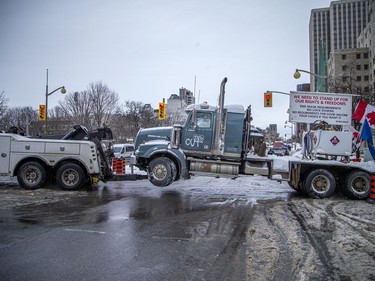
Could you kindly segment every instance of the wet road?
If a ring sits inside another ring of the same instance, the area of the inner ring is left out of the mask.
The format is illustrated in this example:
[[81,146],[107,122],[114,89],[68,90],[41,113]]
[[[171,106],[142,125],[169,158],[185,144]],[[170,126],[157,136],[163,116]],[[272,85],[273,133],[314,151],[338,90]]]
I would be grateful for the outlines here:
[[194,178],[188,181],[180,181],[166,189],[154,187],[146,180],[137,181],[109,182],[91,191],[84,190],[71,192],[64,191],[54,188],[31,191],[20,189],[18,185],[0,185],[0,280],[247,280],[247,244],[246,235],[252,220],[257,201],[286,201],[297,194],[284,183],[280,184],[269,181],[269,187],[263,183],[268,180],[259,176],[259,181],[255,180],[249,182],[247,178],[237,179]]

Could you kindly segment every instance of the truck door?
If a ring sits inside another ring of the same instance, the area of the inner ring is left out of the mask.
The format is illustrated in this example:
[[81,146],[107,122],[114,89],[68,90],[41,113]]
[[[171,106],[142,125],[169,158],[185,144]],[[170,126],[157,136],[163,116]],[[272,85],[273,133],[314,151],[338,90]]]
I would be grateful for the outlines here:
[[9,136],[0,136],[0,175],[4,175],[2,176],[8,175],[9,171],[10,159],[10,143],[11,137]]
[[196,114],[196,120],[195,124],[194,124],[190,114],[190,118],[184,128],[183,137],[181,144],[182,149],[188,153],[188,151],[211,152],[212,147],[213,129],[213,116],[212,112],[199,112],[199,110]]

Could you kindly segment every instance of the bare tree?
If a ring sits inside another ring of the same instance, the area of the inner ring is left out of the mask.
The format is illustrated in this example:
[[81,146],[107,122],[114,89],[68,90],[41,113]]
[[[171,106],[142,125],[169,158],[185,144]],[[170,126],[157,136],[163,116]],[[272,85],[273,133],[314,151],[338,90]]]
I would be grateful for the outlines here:
[[141,113],[142,109],[144,106],[144,104],[140,102],[130,101],[126,101],[125,104],[124,114],[125,118],[126,125],[129,136],[135,137],[137,133],[141,127]]
[[7,108],[7,104],[8,100],[5,95],[5,91],[3,89],[0,93],[0,117],[3,116]]
[[4,128],[5,126],[5,124],[3,124],[5,120],[3,120],[5,113],[7,109],[7,104],[8,100],[5,95],[5,91],[3,89],[0,94],[0,128]]
[[331,77],[329,78],[328,89],[329,87],[329,92],[340,93],[357,94],[360,89],[360,84],[357,80],[356,78],[357,76],[357,72],[356,67],[353,62],[348,65],[346,65],[346,69],[347,70],[343,71],[342,75]]
[[7,110],[3,116],[2,119],[1,129],[6,131],[7,130],[11,127],[17,127],[21,128],[26,132],[24,133],[28,133],[28,129],[31,122],[36,120],[37,119],[37,115],[34,111],[31,106],[26,106],[28,107],[16,107],[7,109]]
[[141,118],[140,127],[143,128],[157,127],[161,125],[162,125],[155,114],[154,113],[153,108],[149,105],[143,105],[140,109],[140,120]]
[[112,118],[119,109],[118,103],[119,101],[118,94],[111,90],[110,90],[108,86],[102,82],[98,82],[94,83],[90,83],[86,91],[70,93],[65,96],[64,100],[59,102],[59,105],[61,109],[72,124],[82,124],[90,130],[96,127],[111,125]]
[[90,83],[88,87],[87,92],[89,96],[89,100],[91,105],[91,110],[93,117],[95,126],[100,127],[110,123],[112,115],[118,110],[118,106],[119,100],[118,94],[111,90],[109,88],[107,85],[100,81],[95,83]]
[[61,109],[69,119],[72,125],[80,124],[86,127],[90,130],[92,129],[91,126],[92,125],[90,120],[91,112],[90,100],[89,95],[87,91],[80,92],[70,93],[65,96],[64,100],[59,102],[59,105]]
[[146,105],[141,102],[133,101],[128,100],[123,107],[116,112],[113,116],[113,121],[111,126],[116,142],[121,142],[127,139],[134,139],[141,128],[146,128],[160,126],[161,124],[157,119],[150,105]]

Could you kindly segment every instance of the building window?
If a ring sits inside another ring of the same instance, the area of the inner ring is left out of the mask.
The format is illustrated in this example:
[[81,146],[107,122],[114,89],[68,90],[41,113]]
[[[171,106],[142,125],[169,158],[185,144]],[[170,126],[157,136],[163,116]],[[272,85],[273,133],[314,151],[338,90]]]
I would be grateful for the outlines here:
[[364,58],[368,59],[366,58],[368,58],[368,53],[364,53]]
[[356,65],[356,69],[359,70],[361,70],[361,65]]
[[342,71],[346,71],[347,67],[348,66],[344,65],[342,67]]
[[364,81],[369,81],[369,76],[367,75],[364,76]]
[[[343,54],[342,56],[342,60],[345,60],[346,58],[346,54]],[[341,43],[341,42],[340,41],[340,43]]]
[[365,87],[364,90],[365,92],[369,92],[369,87]]
[[357,76],[357,81],[360,82],[361,80],[361,76]]
[[364,67],[365,70],[368,70],[369,69],[369,65],[367,64],[365,64]]
[[356,59],[360,59],[361,57],[361,56],[358,52],[356,55]]

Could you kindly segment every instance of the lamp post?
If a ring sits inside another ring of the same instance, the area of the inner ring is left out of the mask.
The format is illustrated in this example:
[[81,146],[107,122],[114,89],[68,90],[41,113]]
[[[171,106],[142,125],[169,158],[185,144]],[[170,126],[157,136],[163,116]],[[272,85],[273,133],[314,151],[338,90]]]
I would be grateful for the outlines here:
[[323,75],[319,75],[305,70],[297,69],[296,70],[293,76],[294,76],[295,79],[299,79],[301,77],[301,73],[299,72],[303,72],[309,74],[313,76],[321,79],[325,79],[325,87],[324,91],[327,91],[326,86],[327,88],[328,82],[328,76]]
[[291,139],[293,136],[293,123],[290,124],[292,125],[287,125],[288,123],[288,121],[285,121],[285,123],[284,128],[289,127],[291,130]]
[[48,96],[52,95],[55,92],[59,90],[61,90],[61,93],[64,94],[66,93],[66,90],[64,86],[62,86],[50,92],[48,92],[48,70],[47,68],[46,82],[45,103],[45,113],[46,111],[45,118],[45,134],[47,134],[47,128],[48,120],[47,122],[48,116]]

